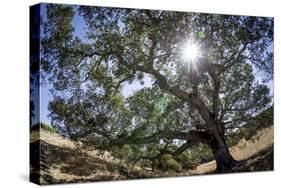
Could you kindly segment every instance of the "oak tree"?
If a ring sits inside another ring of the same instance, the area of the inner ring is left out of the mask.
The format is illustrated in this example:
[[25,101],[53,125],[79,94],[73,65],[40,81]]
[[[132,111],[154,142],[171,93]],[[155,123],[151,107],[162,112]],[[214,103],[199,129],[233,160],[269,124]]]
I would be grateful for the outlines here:
[[[192,146],[202,143],[207,145],[211,149],[217,164],[217,172],[225,172],[230,170],[236,162],[230,153],[226,141],[226,134],[231,131],[243,125],[270,105],[272,97],[266,83],[273,78],[273,54],[271,46],[273,42],[273,19],[265,17],[239,16],[165,11],[81,6],[48,5],[46,9],[46,15],[43,19],[42,55],[41,60],[43,71],[42,75],[52,84],[54,98],[49,104],[50,115],[54,124],[73,139],[100,150],[107,150],[118,155],[118,150],[123,148],[129,160],[147,159],[151,161],[164,154],[175,156],[182,153]],[[144,87],[125,98],[122,93],[122,86],[137,81],[141,81]],[[191,58],[186,56],[185,48],[191,45],[197,49],[192,52],[197,54]],[[78,16],[83,20],[83,27],[73,23],[74,18]],[[263,82],[258,80],[256,76],[257,72],[261,72],[264,76]],[[143,80],[149,77],[153,82],[149,88]],[[73,35],[75,30],[83,30],[84,36]]]

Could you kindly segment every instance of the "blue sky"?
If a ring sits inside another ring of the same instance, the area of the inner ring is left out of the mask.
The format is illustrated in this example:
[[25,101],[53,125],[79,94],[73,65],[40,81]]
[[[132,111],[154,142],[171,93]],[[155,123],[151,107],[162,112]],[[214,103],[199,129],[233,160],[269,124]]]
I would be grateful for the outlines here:
[[[35,105],[36,110],[35,110],[35,122],[36,124],[39,120],[39,114],[37,113],[40,113],[40,121],[51,125],[51,121],[48,115],[50,113],[48,109],[48,104],[52,99],[52,95],[49,90],[53,87],[48,83],[40,86],[40,112],[38,111],[39,106]],[[129,84],[125,83],[122,88],[122,92],[125,97],[127,97],[131,95],[136,91],[144,87],[151,87],[152,83],[152,79],[147,75],[145,75],[144,80],[144,85],[141,85],[139,81],[135,81],[134,80],[132,84]],[[75,29],[74,33],[74,37],[75,36],[82,38],[86,35],[85,30],[86,30],[86,26],[84,21],[81,16],[77,15],[76,13],[72,22],[73,25]],[[41,15],[44,20],[46,9],[46,4],[41,4]],[[271,95],[273,95],[273,80],[268,83],[270,90]],[[256,75],[256,80],[261,80],[263,76],[260,72],[254,75]],[[273,45],[271,45],[269,49],[273,51]],[[36,96],[37,92],[35,91],[33,95],[34,96]]]

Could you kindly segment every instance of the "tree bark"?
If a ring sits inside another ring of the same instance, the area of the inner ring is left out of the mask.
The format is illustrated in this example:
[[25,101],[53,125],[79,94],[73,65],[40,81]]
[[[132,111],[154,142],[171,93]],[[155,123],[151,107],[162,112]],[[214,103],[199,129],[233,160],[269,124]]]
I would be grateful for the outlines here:
[[232,167],[235,165],[236,161],[232,156],[229,151],[229,149],[226,142],[225,137],[224,135],[217,134],[217,132],[215,132],[213,137],[209,142],[208,144],[213,152],[214,158],[216,162],[217,167],[216,168],[216,173],[224,173],[231,172]]

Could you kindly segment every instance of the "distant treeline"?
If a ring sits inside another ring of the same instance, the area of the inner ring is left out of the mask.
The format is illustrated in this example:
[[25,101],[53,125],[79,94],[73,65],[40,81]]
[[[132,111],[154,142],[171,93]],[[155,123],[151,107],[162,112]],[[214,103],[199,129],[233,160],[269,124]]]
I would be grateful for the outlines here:
[[250,120],[249,121],[247,124],[240,128],[235,132],[232,133],[227,136],[227,140],[228,144],[230,147],[236,145],[241,139],[250,140],[258,131],[268,127],[273,126],[273,122],[274,120],[273,116],[274,106],[272,106],[270,107],[259,114]]
[[39,123],[38,123],[34,125],[30,128],[30,131],[39,131],[40,129],[51,133],[57,133],[56,129],[50,125],[48,125],[42,122],[41,122]]

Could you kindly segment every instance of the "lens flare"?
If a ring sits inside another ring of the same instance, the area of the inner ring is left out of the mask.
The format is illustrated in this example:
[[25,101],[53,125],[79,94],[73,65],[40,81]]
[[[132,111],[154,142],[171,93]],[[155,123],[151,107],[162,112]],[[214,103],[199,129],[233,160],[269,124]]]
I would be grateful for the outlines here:
[[183,47],[182,51],[182,55],[184,60],[189,62],[190,63],[195,63],[201,55],[199,46],[197,44],[193,43],[188,43]]

